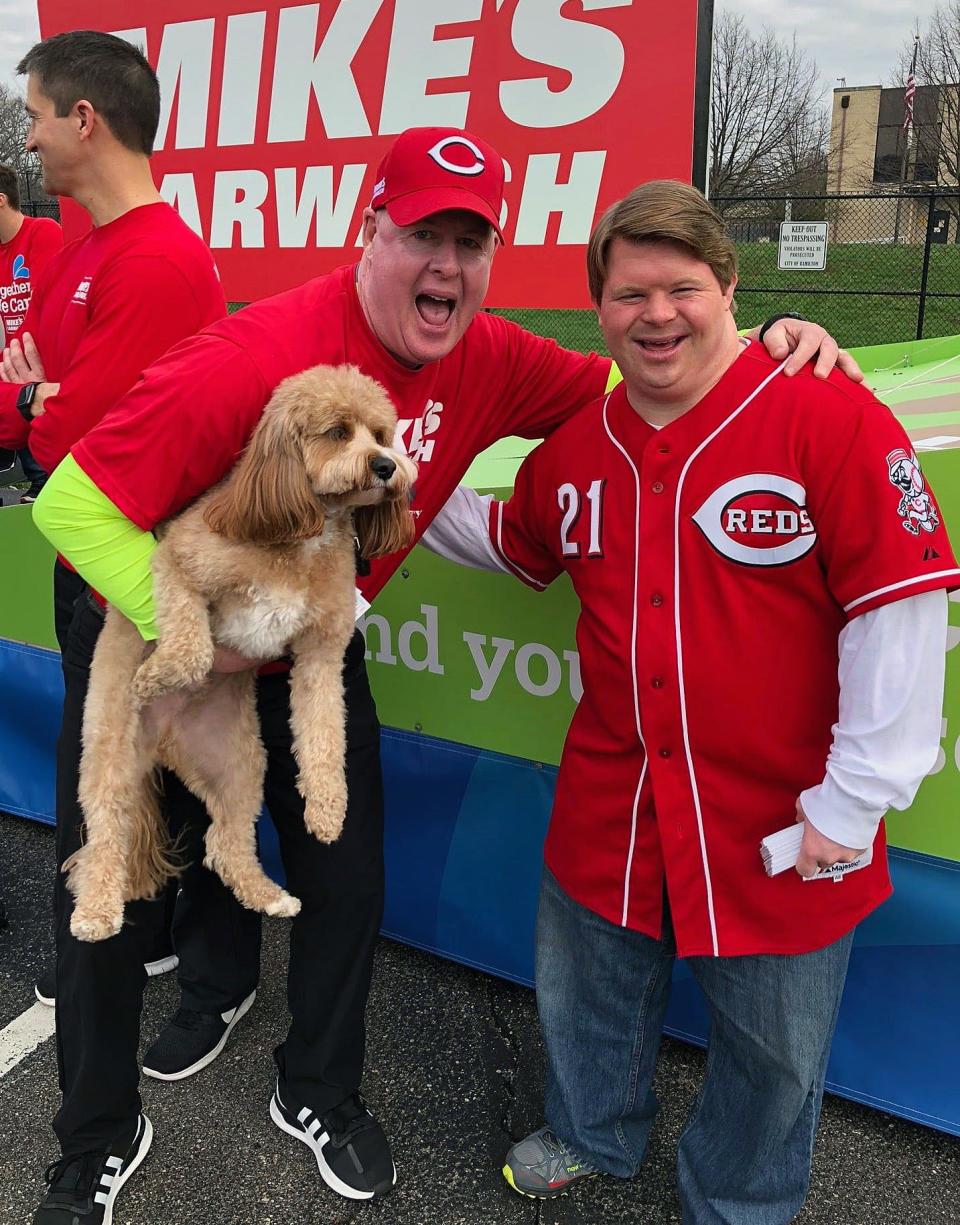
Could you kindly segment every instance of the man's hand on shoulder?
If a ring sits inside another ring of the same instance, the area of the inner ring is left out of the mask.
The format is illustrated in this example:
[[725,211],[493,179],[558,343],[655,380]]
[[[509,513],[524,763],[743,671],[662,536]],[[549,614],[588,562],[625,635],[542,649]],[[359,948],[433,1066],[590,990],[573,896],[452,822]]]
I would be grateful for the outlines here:
[[0,366],[0,381],[11,383],[43,383],[46,377],[42,360],[32,336],[28,333],[23,333],[22,338],[16,338],[4,349]]
[[796,806],[796,821],[804,825],[804,832],[796,864],[796,871],[801,877],[808,878],[816,875],[821,868],[834,866],[834,864],[851,862],[866,852],[866,848],[853,849],[833,841],[818,831],[809,821],[798,798]]
[[[823,379],[827,378],[835,367],[853,381],[858,383],[863,382],[864,376],[856,361],[844,350],[840,349],[836,342],[822,326],[813,322],[791,318],[781,318],[766,329],[762,342],[772,358],[781,362],[790,355],[783,372],[788,377],[797,373],[810,361],[815,359],[814,376]],[[759,339],[759,329],[749,336]]]

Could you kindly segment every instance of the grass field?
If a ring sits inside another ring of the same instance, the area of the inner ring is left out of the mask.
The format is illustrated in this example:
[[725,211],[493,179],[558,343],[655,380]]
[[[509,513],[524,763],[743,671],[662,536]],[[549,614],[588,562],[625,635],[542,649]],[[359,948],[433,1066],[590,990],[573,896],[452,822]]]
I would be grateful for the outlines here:
[[[867,244],[841,244],[828,247],[826,269],[821,272],[778,271],[776,243],[752,243],[738,245],[740,277],[737,320],[740,327],[751,327],[780,312],[795,311],[826,326],[844,347],[916,339],[917,319],[923,255],[922,245],[891,247]],[[932,246],[928,279],[928,293],[955,293],[958,297],[941,299],[928,296],[923,330],[926,337],[960,334],[960,245]],[[549,335],[572,349],[605,351],[595,317],[588,311],[498,310],[539,334]],[[877,291],[905,293],[904,297],[886,297]]]

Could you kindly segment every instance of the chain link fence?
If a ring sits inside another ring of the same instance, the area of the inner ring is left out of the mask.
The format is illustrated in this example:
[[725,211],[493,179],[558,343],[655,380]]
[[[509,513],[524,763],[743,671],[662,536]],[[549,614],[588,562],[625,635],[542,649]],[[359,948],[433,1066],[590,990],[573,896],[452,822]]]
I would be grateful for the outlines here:
[[24,214],[33,217],[48,217],[60,222],[60,210],[59,201],[55,199],[33,200],[22,200],[20,207]]
[[[860,194],[807,197],[718,197],[712,201],[723,215],[738,249],[739,283],[736,294],[740,326],[753,326],[772,314],[790,309],[825,325],[844,346],[889,342],[960,333],[960,191],[955,189],[895,194]],[[780,225],[786,221],[827,223],[826,267],[821,271],[778,268]]]

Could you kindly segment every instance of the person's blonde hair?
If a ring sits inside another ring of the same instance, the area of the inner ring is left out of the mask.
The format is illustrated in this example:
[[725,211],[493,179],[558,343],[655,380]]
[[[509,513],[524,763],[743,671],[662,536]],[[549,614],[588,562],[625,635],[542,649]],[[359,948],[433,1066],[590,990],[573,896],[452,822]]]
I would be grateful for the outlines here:
[[737,274],[736,249],[726,231],[722,217],[696,188],[677,180],[656,180],[642,184],[608,208],[592,231],[587,250],[587,272],[591,300],[600,302],[607,274],[609,252],[613,239],[620,238],[632,243],[653,242],[679,243],[696,257],[709,265],[723,290],[727,289]]

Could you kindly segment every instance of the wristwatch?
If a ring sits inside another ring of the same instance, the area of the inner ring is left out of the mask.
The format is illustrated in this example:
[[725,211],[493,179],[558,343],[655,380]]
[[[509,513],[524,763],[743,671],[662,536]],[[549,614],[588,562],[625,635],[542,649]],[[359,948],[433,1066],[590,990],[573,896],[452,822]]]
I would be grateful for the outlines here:
[[16,407],[25,421],[32,424],[33,418],[32,407],[36,394],[37,389],[41,383],[38,382],[32,382],[23,385],[18,395],[16,402]]
[[788,312],[775,315],[767,319],[762,326],[759,333],[758,339],[762,342],[768,329],[776,323],[784,319],[792,319],[800,321],[806,321],[804,317],[798,313]]

